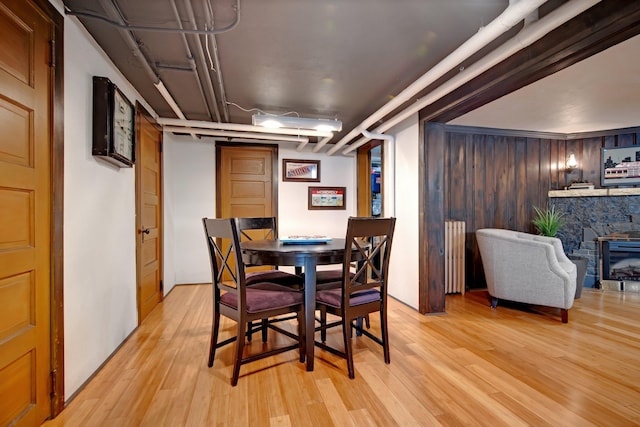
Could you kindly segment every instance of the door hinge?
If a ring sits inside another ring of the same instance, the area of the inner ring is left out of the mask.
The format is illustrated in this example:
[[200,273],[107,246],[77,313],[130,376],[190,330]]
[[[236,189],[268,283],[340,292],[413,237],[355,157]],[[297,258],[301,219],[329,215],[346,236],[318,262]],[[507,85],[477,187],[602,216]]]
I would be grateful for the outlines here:
[[163,153],[163,141],[161,141],[163,140],[159,141],[159,152],[162,153]]
[[52,370],[50,373],[50,395],[53,397],[55,395],[57,382],[57,370]]
[[163,280],[160,280],[159,285],[159,289],[162,294],[164,291],[164,289]]
[[55,44],[55,40],[51,39],[49,43],[50,45],[50,67],[55,68],[56,66],[56,58],[55,51],[56,53]]

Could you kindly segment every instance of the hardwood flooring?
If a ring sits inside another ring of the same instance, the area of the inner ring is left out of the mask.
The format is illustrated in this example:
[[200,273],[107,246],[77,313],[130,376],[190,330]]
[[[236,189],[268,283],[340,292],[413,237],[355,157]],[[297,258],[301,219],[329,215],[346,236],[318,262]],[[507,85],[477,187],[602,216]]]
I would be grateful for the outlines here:
[[[233,345],[219,350],[213,368],[207,368],[211,302],[209,285],[177,286],[57,418],[44,424],[48,427],[63,426],[421,426],[634,426],[640,425],[640,294],[585,289],[570,311],[568,324],[561,324],[559,309],[502,304],[492,311],[484,291],[447,296],[447,314],[424,316],[391,298],[389,317],[391,364],[385,366],[381,348],[364,337],[354,338],[356,379],[348,380],[345,361],[316,348],[315,372],[307,372],[294,351],[243,366],[237,388],[230,386]],[[235,323],[225,319],[221,330],[222,338],[234,334]],[[340,329],[329,332],[329,340],[335,345],[340,342]],[[371,329],[379,331],[379,322],[372,316]],[[250,348],[259,349],[260,339],[256,336]],[[270,330],[270,342],[280,339]]]

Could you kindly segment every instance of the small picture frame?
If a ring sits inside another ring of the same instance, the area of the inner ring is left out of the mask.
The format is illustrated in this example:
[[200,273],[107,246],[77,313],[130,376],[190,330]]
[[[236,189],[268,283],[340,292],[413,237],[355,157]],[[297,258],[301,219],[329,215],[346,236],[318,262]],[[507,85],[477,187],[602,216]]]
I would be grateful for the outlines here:
[[346,210],[346,187],[308,187],[308,210]]
[[602,157],[601,183],[602,187],[609,186],[640,185],[640,146],[629,146],[631,147],[602,148]]
[[283,159],[282,166],[283,172],[283,181],[296,182],[320,182],[320,160],[287,159]]

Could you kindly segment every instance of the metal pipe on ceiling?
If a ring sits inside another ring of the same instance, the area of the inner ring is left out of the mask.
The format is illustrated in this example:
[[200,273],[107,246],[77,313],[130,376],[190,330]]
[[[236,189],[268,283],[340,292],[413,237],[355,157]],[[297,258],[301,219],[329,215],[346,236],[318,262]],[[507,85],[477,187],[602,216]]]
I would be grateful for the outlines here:
[[[286,136],[274,134],[255,133],[208,129],[199,129],[196,133],[201,135],[225,137],[226,138],[247,138],[265,140],[281,141],[286,142],[307,143],[309,138],[301,136]],[[189,133],[190,130],[177,126],[165,126],[162,131],[178,133]]]
[[[226,93],[219,56],[217,42],[215,34],[205,35],[205,39],[211,40],[214,72],[215,73],[219,88],[219,95],[224,121],[229,122],[230,120],[229,108],[228,107]],[[203,8],[206,13],[207,24],[213,29],[215,25],[215,22],[211,0],[203,0]],[[239,2],[238,7],[239,9]]]
[[[220,112],[217,101],[217,97],[211,79],[210,73],[206,72],[206,78],[203,76],[208,94],[211,99],[207,98],[207,102],[212,104],[208,106],[213,108],[216,119],[219,123],[221,120]],[[203,70],[207,70],[204,52],[199,34],[194,34],[193,38],[195,45],[198,64]],[[184,5],[187,15],[188,23],[189,21],[194,28],[197,28],[197,22],[190,0],[184,0]],[[175,0],[171,0],[174,5],[175,8]]]
[[[533,21],[526,26],[515,36],[496,49],[425,96],[409,107],[376,128],[374,132],[381,133],[386,131],[437,100],[496,65],[520,50],[530,45],[561,25],[600,2],[602,0],[574,0],[562,5],[541,19]],[[341,154],[347,154],[363,145],[371,139],[363,132],[365,136],[347,147]]]
[[[197,86],[202,98],[202,100],[207,109],[209,116],[209,118],[213,118],[213,114],[208,104],[197,66],[196,64],[185,33],[181,33],[180,35],[185,49],[187,58],[191,71],[195,74]],[[176,5],[175,0],[170,1],[170,5],[174,14],[177,24],[180,29],[183,29],[182,21],[180,16]]]
[[210,129],[225,130],[281,135],[308,136],[331,138],[334,132],[303,129],[271,128],[246,124],[226,123],[203,121],[175,119],[169,118],[157,118],[157,123],[164,127],[181,127],[185,133],[189,131],[186,129]]
[[133,31],[163,32],[168,33],[196,34],[203,35],[212,35],[227,32],[237,27],[240,21],[240,0],[236,0],[236,4],[234,8],[236,11],[236,15],[234,21],[229,25],[220,29],[202,30],[197,29],[171,28],[151,26],[141,25],[133,25],[123,21],[119,22],[112,17],[100,15],[99,14],[87,11],[75,11],[65,6],[65,14],[75,16],[103,21],[122,30]]
[[[410,85],[348,133],[326,153],[331,155],[372,125],[402,106],[406,102],[410,100],[422,90],[485,46],[518,23],[548,0],[520,0],[507,6],[503,12],[486,26],[481,28],[477,33]],[[319,151],[324,145],[318,143],[313,152]]]

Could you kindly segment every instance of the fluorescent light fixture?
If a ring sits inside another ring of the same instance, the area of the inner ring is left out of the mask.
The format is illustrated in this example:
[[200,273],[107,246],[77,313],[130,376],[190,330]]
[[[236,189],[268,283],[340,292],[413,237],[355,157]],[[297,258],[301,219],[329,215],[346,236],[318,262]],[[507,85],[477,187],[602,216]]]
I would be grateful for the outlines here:
[[271,128],[284,128],[305,129],[309,129],[321,131],[340,131],[342,128],[342,122],[338,120],[306,118],[291,116],[281,116],[261,114],[254,114],[252,117],[252,125],[261,126]]

